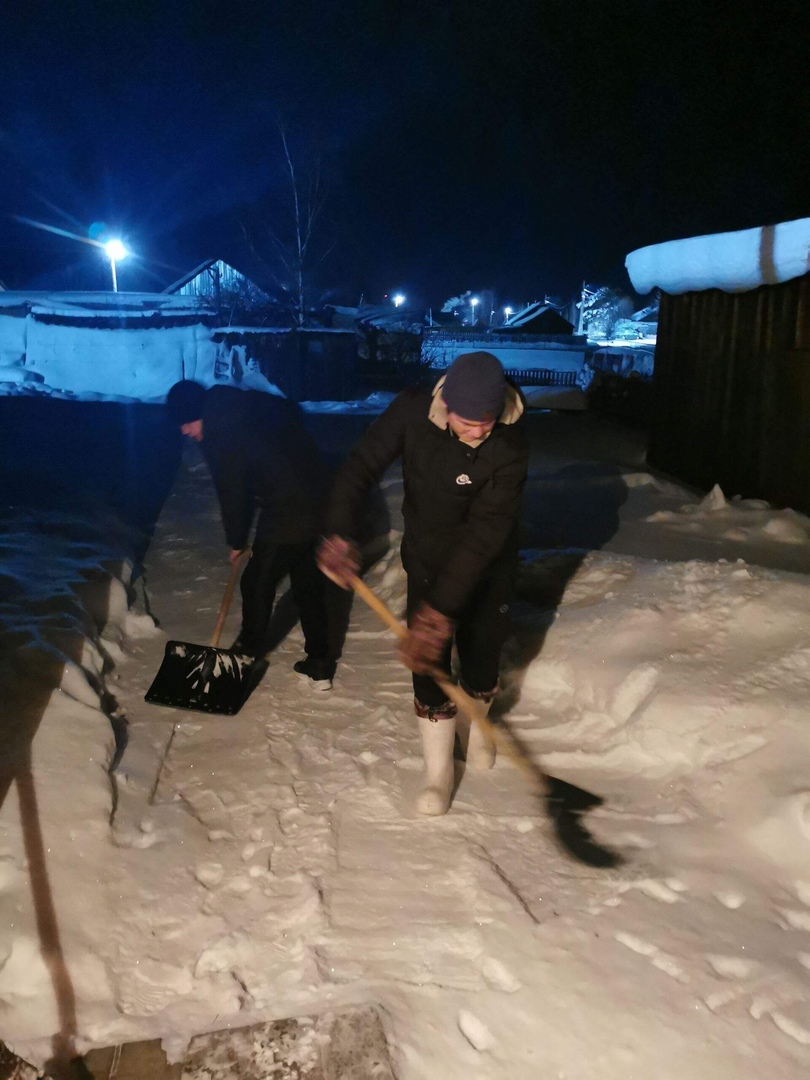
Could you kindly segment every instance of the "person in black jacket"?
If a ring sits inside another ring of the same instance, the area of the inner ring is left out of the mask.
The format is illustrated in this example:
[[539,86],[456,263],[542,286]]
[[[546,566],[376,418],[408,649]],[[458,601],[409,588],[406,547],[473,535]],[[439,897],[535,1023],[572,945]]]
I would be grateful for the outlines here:
[[259,511],[250,559],[241,578],[242,627],[232,649],[254,657],[263,656],[277,587],[288,574],[304,632],[306,659],[296,662],[294,670],[318,689],[331,689],[336,662],[329,657],[329,635],[324,580],[317,567],[314,556],[329,479],[329,471],[315,443],[304,428],[299,406],[277,395],[220,385],[207,389],[195,382],[186,379],[172,386],[166,399],[170,415],[183,433],[199,442],[215,483],[232,565],[247,548],[257,507]]
[[520,391],[506,379],[500,362],[489,352],[461,354],[432,390],[404,390],[366,432],[337,476],[327,509],[325,536],[318,551],[318,562],[325,574],[346,588],[359,565],[355,540],[357,515],[363,494],[396,458],[401,458],[404,483],[402,561],[408,577],[407,609],[408,632],[400,647],[400,656],[413,672],[414,703],[422,737],[427,776],[416,810],[426,814],[443,814],[448,810],[453,782],[453,747],[456,727],[469,762],[480,767],[492,767],[495,749],[477,726],[472,733],[430,675],[430,670],[450,671],[451,648],[455,639],[463,689],[489,703],[498,691],[499,657],[509,626],[509,610],[518,551],[517,529],[528,456],[521,418],[525,407]]

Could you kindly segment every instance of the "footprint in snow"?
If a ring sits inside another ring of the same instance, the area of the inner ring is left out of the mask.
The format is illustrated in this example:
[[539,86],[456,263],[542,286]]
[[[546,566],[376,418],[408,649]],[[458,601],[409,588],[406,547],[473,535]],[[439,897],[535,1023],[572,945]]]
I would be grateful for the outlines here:
[[459,1029],[465,1038],[476,1051],[483,1052],[493,1049],[496,1040],[486,1025],[470,1012],[462,1009],[458,1014],[457,1021]]

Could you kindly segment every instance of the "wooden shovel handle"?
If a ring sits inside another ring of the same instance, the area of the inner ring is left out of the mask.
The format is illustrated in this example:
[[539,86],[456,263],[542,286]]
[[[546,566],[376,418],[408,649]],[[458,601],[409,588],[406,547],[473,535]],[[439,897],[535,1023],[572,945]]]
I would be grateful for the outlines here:
[[358,576],[353,576],[350,580],[352,588],[364,601],[401,640],[407,636],[407,629],[382,600]]
[[218,646],[235,589],[241,567],[245,558],[250,556],[250,549],[246,548],[238,559],[234,562],[230,576],[218,613],[215,627],[210,644],[212,648]]
[[[472,697],[456,684],[449,681],[438,672],[430,675],[447,697],[473,721],[478,724],[486,735],[495,743],[499,750],[514,762],[532,781],[535,786],[545,789],[545,779],[542,773],[518,748],[512,738],[502,733],[500,729],[491,723],[486,715],[487,709],[480,700]],[[355,576],[350,579],[351,587],[396,635],[401,639],[407,635],[407,629],[382,600],[359,578]]]

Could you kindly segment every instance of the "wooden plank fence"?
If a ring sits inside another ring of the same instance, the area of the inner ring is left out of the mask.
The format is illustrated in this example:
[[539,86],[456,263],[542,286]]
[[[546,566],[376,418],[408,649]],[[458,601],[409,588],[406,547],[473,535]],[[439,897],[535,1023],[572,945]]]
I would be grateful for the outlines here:
[[735,294],[714,290],[662,296],[656,352],[648,459],[651,464],[705,489],[718,482],[728,496],[758,497],[810,513],[810,274],[784,283]]
[[505,373],[515,384],[523,386],[575,386],[578,372],[570,370],[565,371],[546,369],[526,369],[511,368],[505,369]]

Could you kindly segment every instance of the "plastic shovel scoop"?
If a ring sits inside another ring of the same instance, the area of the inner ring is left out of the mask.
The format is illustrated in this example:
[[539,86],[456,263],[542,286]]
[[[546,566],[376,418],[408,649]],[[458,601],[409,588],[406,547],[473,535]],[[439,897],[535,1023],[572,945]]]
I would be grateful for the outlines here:
[[160,705],[222,715],[233,715],[239,712],[261,676],[261,665],[256,664],[253,657],[218,647],[220,638],[243,560],[239,559],[234,565],[219,611],[211,644],[207,646],[174,640],[167,642],[163,660],[154,680],[145,696],[147,702]]

